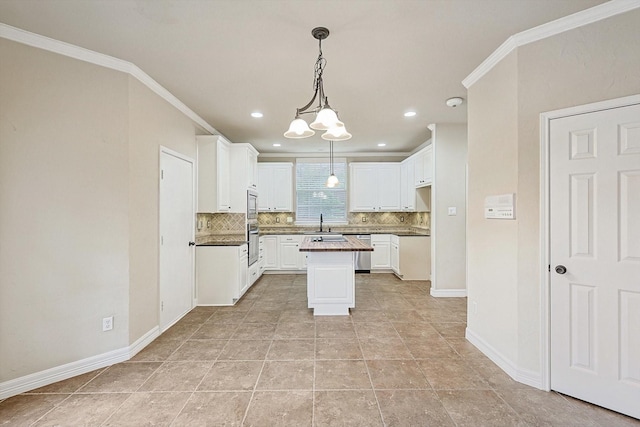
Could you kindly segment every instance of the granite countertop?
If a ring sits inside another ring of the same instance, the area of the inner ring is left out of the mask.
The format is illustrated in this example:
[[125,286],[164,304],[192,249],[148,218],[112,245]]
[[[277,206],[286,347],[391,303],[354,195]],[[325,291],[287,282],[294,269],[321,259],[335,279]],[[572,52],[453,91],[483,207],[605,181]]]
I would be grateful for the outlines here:
[[196,246],[240,246],[248,243],[244,234],[218,234],[214,235],[211,235],[199,237],[196,240]]
[[[402,227],[396,226],[336,226],[331,228],[332,233],[347,235],[372,234],[393,234],[399,236],[430,236],[430,229],[411,226]],[[285,226],[262,226],[260,229],[260,235],[307,234],[319,231],[317,227]],[[325,232],[329,231],[329,227],[324,227]]]
[[305,238],[301,244],[299,250],[302,252],[348,252],[369,251],[373,251],[373,247],[364,243],[360,240],[353,236],[345,235],[346,242],[325,241],[319,242],[312,241],[312,237]]

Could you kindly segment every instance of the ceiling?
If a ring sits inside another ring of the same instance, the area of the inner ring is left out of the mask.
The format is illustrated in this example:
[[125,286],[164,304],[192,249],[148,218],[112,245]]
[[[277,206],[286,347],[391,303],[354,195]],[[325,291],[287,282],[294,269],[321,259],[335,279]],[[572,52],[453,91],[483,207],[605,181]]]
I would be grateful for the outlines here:
[[[604,2],[600,0],[179,0],[0,0],[0,22],[134,63],[230,140],[234,142],[250,142],[262,153],[309,153],[328,150],[328,142],[321,139],[320,132],[308,139],[292,140],[282,137],[297,109],[311,100],[314,65],[318,52],[318,42],[311,35],[312,27],[326,26],[332,34],[321,45],[327,64],[324,75],[325,93],[354,138],[334,144],[336,153],[376,153],[409,152],[430,138],[429,123],[466,123],[466,102],[455,108],[446,107],[445,99],[456,96],[466,98],[466,90],[460,82],[511,35]],[[257,120],[249,115],[256,110],[265,116]],[[402,115],[410,109],[418,114],[408,119]]]

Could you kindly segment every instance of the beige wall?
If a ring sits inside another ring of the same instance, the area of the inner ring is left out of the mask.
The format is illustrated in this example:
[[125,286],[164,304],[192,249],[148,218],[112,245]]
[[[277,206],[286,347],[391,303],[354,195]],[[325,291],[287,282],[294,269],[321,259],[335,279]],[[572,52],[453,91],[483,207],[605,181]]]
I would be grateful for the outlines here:
[[[120,73],[1,39],[0,41],[0,210],[0,382],[126,346],[129,338],[128,323],[129,241],[127,76]],[[114,330],[101,333],[102,317],[115,315]]]
[[[466,289],[465,267],[466,263],[466,170],[467,148],[467,126],[452,124],[436,124],[432,138],[434,165],[434,173],[432,191],[431,223],[432,249],[432,292],[446,290],[462,290]],[[454,216],[448,216],[448,207],[456,207],[458,213]]]
[[159,219],[159,167],[160,145],[171,149],[196,161],[195,127],[192,121],[133,77],[129,77],[129,107],[130,129],[129,135],[130,193],[130,286],[129,290],[130,306],[130,344],[159,324],[158,310],[159,304],[158,282],[159,262],[158,241]]
[[[0,40],[0,234],[0,383],[127,347],[158,324],[158,180],[159,146],[163,145],[195,159],[195,127],[190,120],[136,80],[125,74],[6,40]],[[102,318],[114,315],[114,330],[102,333]]]
[[[468,95],[469,159],[469,215],[468,222],[469,262],[469,302],[478,301],[478,314],[469,313],[469,328],[520,369],[534,373],[540,373],[540,282],[539,187],[540,113],[548,111],[640,93],[640,9],[629,12],[521,47],[511,54],[469,89]],[[482,216],[482,202],[485,196],[506,192],[517,192],[517,221],[484,220]],[[517,327],[517,340],[511,332],[502,336],[496,331]]]

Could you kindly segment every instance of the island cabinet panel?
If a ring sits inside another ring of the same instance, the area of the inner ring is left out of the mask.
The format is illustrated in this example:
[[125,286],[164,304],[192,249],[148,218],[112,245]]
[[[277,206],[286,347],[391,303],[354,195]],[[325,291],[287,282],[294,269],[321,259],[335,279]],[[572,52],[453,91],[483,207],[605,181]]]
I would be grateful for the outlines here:
[[308,307],[314,309],[314,315],[349,315],[349,308],[355,308],[355,289],[354,256],[353,252],[310,252],[308,256],[307,275]]

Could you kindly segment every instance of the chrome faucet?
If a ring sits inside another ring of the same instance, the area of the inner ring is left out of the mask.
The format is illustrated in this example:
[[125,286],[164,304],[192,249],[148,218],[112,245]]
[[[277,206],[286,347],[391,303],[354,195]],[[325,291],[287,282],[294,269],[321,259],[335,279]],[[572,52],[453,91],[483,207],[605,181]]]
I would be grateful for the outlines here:
[[320,217],[320,230],[318,231],[323,232],[323,215],[321,212]]

